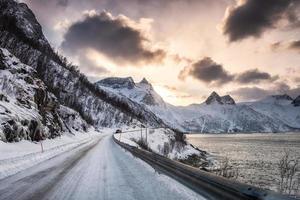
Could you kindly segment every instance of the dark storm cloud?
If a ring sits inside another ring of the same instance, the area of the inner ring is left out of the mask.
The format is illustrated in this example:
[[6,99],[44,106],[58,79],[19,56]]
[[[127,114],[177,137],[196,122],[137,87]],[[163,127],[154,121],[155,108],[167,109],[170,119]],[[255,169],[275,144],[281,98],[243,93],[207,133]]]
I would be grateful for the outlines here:
[[280,78],[277,76],[271,76],[269,73],[260,71],[257,69],[249,70],[239,74],[234,74],[227,71],[224,68],[221,64],[218,64],[208,57],[206,57],[201,60],[186,67],[179,73],[179,79],[183,80],[189,76],[209,84],[214,84],[218,85],[227,83],[232,82],[236,82],[241,84],[245,84],[258,83],[263,81],[267,81],[272,82]]
[[229,9],[228,15],[225,20],[223,30],[224,34],[228,36],[231,42],[241,40],[251,36],[255,37],[259,37],[262,33],[268,29],[276,27],[274,26],[280,19],[285,18],[291,22],[291,23],[295,23],[296,19],[296,16],[294,7],[299,4],[299,0],[245,0],[244,4]]
[[146,48],[144,44],[150,42],[148,38],[139,30],[126,21],[129,19],[119,17],[114,19],[108,12],[103,12],[92,16],[86,16],[84,20],[72,24],[64,36],[64,40],[62,44],[62,47],[64,51],[75,53],[80,49],[85,48],[91,48],[109,57],[114,61],[130,63],[134,64],[139,63],[160,62],[164,58],[166,53],[160,49],[153,50]]
[[224,69],[222,65],[218,64],[208,57],[206,57],[191,65],[186,67],[180,72],[179,77],[180,79],[184,79],[188,76],[190,76],[194,78],[209,84],[214,84],[218,85],[229,82],[233,80],[234,76],[232,75]]
[[268,73],[266,72],[262,72],[257,69],[252,69],[254,70],[249,70],[237,75],[236,76],[236,81],[243,84],[252,83],[257,83],[263,81],[274,81],[278,79],[280,77],[276,76],[272,76]]

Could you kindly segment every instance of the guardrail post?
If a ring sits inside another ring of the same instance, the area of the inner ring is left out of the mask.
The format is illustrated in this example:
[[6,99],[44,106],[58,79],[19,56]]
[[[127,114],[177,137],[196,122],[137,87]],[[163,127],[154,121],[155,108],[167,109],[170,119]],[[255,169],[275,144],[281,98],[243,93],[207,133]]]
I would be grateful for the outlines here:
[[44,151],[43,145],[41,140],[40,142],[41,148],[41,150],[42,154]]

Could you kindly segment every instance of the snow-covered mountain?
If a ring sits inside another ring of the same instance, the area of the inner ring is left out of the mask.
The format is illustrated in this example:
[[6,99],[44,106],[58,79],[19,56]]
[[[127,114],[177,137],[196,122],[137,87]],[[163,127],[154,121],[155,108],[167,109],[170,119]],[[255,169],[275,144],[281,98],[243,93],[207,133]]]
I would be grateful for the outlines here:
[[96,85],[101,87],[102,86],[106,88],[111,89],[112,92],[117,92],[117,93],[125,96],[134,101],[145,105],[154,106],[159,106],[166,107],[166,103],[164,101],[154,90],[152,86],[145,78],[141,81],[139,83],[135,83],[131,77],[122,78],[110,77],[101,80],[95,83]]
[[189,132],[217,133],[228,132],[284,132],[296,130],[300,128],[300,111],[299,107],[294,107],[297,103],[290,97],[286,95],[282,95],[272,96],[260,101],[249,103],[235,103],[234,99],[228,95],[220,97],[216,92],[212,92],[205,102],[200,104],[194,104],[187,106],[174,106],[167,103],[155,92],[151,84],[145,79],[138,83],[134,83],[132,77],[126,78],[106,78],[95,83],[99,88],[106,89],[119,95],[125,96],[146,107],[162,119],[168,125],[174,128]]
[[[18,3],[13,0],[0,0],[0,46],[1,50],[0,65],[1,85],[0,98],[1,112],[0,131],[2,140],[16,141],[23,138],[27,139],[36,140],[47,137],[50,138],[60,134],[63,129],[77,129],[82,128],[83,124],[90,124],[96,128],[107,127],[112,127],[128,125],[133,125],[141,123],[151,126],[165,126],[162,120],[145,107],[127,98],[96,87],[82,74],[73,66],[66,63],[62,57],[56,54],[43,34],[42,29],[31,10],[23,3]],[[73,122],[73,124],[63,125]]]
[[131,77],[122,78],[114,77],[106,78],[95,83],[95,84],[99,89],[106,90],[117,95],[128,98],[140,105],[146,108],[157,115],[159,118],[164,119],[164,122],[174,129],[185,130],[181,125],[182,118],[174,112],[175,106],[166,103],[154,89],[153,87],[145,78],[138,83],[135,83]]
[[293,127],[300,128],[300,110],[299,105],[297,108],[297,98],[294,100],[289,96],[285,94],[283,95],[276,95],[270,96],[266,98],[256,102],[246,103],[245,104],[252,108],[252,109],[265,115],[270,117],[271,118],[276,119],[286,124],[291,127]]

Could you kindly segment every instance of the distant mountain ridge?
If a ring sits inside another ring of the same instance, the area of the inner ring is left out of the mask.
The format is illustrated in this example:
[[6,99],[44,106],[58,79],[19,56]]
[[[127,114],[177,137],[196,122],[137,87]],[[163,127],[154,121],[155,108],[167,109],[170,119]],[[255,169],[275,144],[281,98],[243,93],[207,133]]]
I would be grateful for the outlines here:
[[[125,96],[146,107],[154,113],[170,126],[181,130],[187,132],[225,133],[230,132],[285,132],[298,130],[300,127],[300,108],[296,107],[297,103],[289,96],[285,94],[281,95],[273,95],[259,101],[248,103],[236,103],[234,99],[229,95],[219,96],[216,92],[212,92],[205,102],[200,104],[194,104],[187,106],[174,106],[167,103],[157,94],[149,82],[145,79],[136,84],[131,77],[125,78],[131,82],[132,87],[123,86],[119,85],[125,79],[113,77],[102,80],[94,84],[101,88],[105,88],[114,93]],[[149,86],[144,88],[143,82]],[[114,87],[117,83],[119,87]]]

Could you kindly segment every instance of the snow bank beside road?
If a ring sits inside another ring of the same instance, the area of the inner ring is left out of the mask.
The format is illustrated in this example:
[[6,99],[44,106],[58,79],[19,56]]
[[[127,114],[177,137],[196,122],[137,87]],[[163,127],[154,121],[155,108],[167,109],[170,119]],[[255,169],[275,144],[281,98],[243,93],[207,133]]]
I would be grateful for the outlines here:
[[54,157],[60,154],[71,150],[81,146],[85,146],[90,144],[99,138],[102,134],[91,129],[86,133],[76,133],[76,135],[65,134],[59,138],[49,139],[42,141],[44,152],[42,152],[40,143],[35,143],[27,141],[23,141],[16,143],[5,143],[1,141],[0,142],[0,180],[8,176],[12,175],[35,165],[41,162]]
[[163,155],[172,159],[185,159],[192,155],[204,156],[200,154],[203,153],[202,152],[194,148],[189,144],[184,144],[176,141],[174,132],[168,129],[161,128],[159,129],[148,129],[147,136],[144,128],[141,134],[141,130],[124,130],[124,132],[120,134],[114,134],[114,137],[118,140],[122,140],[120,141],[133,146],[141,148],[139,144],[139,140],[143,139],[143,141],[146,141],[149,148],[154,152]]

